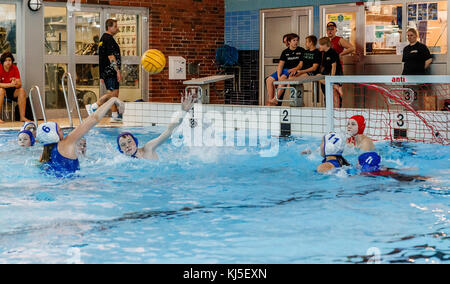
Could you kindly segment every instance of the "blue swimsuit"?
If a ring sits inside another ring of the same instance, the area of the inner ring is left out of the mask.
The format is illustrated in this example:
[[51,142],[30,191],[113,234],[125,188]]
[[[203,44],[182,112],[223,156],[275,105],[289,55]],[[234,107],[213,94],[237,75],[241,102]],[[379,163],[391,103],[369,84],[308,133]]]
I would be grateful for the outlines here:
[[49,171],[58,177],[65,176],[72,174],[79,170],[80,170],[79,160],[75,158],[75,160],[64,157],[59,153],[58,148],[58,143],[57,145],[56,143],[51,152],[51,158],[47,165],[48,166],[47,171]]
[[329,160],[327,161],[326,159],[321,163],[328,163],[326,162],[333,164],[335,167],[336,168],[340,168],[341,166],[341,165],[338,160]]
[[327,162],[326,158],[321,162],[323,163],[330,163],[334,165],[336,169],[337,168],[341,168],[344,165],[348,164],[345,159],[341,156],[333,155],[333,156],[342,158],[342,162],[338,159],[328,160]]

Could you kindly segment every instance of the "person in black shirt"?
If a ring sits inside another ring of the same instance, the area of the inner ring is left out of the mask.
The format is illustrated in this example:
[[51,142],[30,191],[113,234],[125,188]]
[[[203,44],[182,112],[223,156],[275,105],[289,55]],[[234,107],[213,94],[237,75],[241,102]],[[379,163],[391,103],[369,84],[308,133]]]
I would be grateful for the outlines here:
[[407,31],[408,40],[410,44],[404,48],[402,62],[404,62],[404,67],[402,75],[425,75],[425,72],[429,67],[432,62],[432,57],[429,50],[426,45],[422,44],[417,40],[418,34],[415,29],[412,28]]
[[[119,97],[119,92],[120,82],[122,78],[120,70],[121,70],[121,55],[119,46],[113,37],[120,31],[117,25],[117,20],[113,19],[108,19],[106,22],[106,31],[101,38],[99,44],[99,58],[100,80],[106,85],[107,93],[100,98],[95,104],[85,106],[90,116],[96,109],[108,101],[112,97]],[[117,108],[114,104],[111,109],[112,111],[112,115],[111,122],[121,122]]]
[[319,69],[321,62],[321,54],[317,48],[316,49],[317,43],[317,37],[313,35],[306,37],[305,45],[306,49],[304,52],[299,66],[300,68],[293,77],[306,76],[314,76],[319,73]]
[[[299,36],[295,34],[289,34],[287,37],[287,41],[289,44],[289,48],[285,49],[282,53],[280,57],[280,61],[277,68],[277,72],[273,73],[266,81],[266,85],[268,90],[268,101],[265,105],[278,105],[278,102],[274,95],[275,90],[273,82],[280,80],[286,79],[295,74],[299,69],[298,67],[304,51],[303,47],[298,47]],[[281,94],[281,90],[279,94]]]
[[[336,76],[337,75],[343,75],[343,71],[339,55],[331,46],[331,42],[328,37],[324,37],[319,40],[319,51],[322,52],[322,58],[320,72],[319,74],[324,75]],[[342,97],[343,93],[341,85],[335,84],[333,87],[333,91],[334,105],[336,108],[342,106]],[[325,93],[324,79],[321,82],[322,91]]]

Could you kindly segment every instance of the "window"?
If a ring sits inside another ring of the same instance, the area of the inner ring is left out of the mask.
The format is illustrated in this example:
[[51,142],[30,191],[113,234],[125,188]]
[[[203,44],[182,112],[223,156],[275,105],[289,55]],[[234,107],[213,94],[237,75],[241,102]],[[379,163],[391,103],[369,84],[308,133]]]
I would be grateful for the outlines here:
[[9,51],[14,54],[17,54],[16,47],[16,5],[6,4],[0,4],[0,54]]
[[395,4],[393,5],[368,5],[366,11],[365,43],[366,41],[365,49],[366,55],[377,54],[396,54],[396,48],[400,43],[402,39],[402,4]]
[[447,1],[435,1],[437,2],[414,3],[407,3],[408,19],[408,28],[416,28],[419,34],[419,41],[424,44],[427,45],[431,53],[436,54],[447,54],[447,34],[448,24],[447,13],[448,5]]
[[100,14],[98,13],[78,12],[74,14],[75,20],[75,55],[98,55],[98,44],[100,40]]
[[141,72],[142,68],[138,65],[134,64],[123,64],[122,67],[122,80],[120,90],[120,98],[125,101],[133,102],[142,98],[141,91],[140,80]]
[[116,40],[120,48],[122,56],[139,56],[140,52],[139,45],[140,47],[139,39],[138,35],[140,34],[138,22],[138,15],[124,14],[111,14],[111,18],[116,19],[119,30]]
[[100,83],[99,72],[99,64],[76,64],[76,87],[77,99],[80,107],[84,107],[85,105],[95,103],[99,95],[99,87]]
[[45,53],[48,55],[67,55],[67,18],[66,7],[53,7],[49,6],[44,8],[44,15],[45,49]]
[[61,109],[66,107],[64,95],[62,89],[61,81],[62,77],[67,70],[67,64],[45,64],[45,107],[51,109]]

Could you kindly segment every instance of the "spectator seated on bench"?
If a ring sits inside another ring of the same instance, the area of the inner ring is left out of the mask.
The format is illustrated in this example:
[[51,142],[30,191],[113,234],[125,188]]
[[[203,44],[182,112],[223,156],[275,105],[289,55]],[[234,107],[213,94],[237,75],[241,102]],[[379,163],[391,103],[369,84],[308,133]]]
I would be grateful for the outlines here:
[[[17,67],[14,63],[14,59],[13,55],[9,52],[4,52],[0,58],[0,64],[1,62],[0,71],[0,113],[2,112],[3,106],[5,99],[11,101],[15,101],[19,104],[20,121],[24,122],[30,120],[25,117],[26,109],[26,100],[27,98],[25,90],[22,88],[22,84],[19,71]],[[1,120],[0,118],[0,123],[5,123]]]
[[[301,47],[298,46],[299,36],[295,34],[288,34],[287,37],[288,48],[284,50],[280,57],[280,61],[277,68],[277,72],[273,73],[271,76],[266,79],[266,84],[268,92],[268,102],[265,104],[275,106],[279,104],[274,94],[275,93],[274,82],[287,79],[294,74],[299,70],[299,64],[303,54],[305,50]],[[280,97],[281,93],[278,94]]]

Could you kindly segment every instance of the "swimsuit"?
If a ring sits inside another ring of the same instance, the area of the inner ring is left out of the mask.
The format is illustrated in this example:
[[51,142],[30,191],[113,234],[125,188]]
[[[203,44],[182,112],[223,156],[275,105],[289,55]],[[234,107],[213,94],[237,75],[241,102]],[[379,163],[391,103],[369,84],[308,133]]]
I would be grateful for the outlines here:
[[71,159],[64,157],[59,153],[58,148],[58,143],[57,145],[56,143],[51,152],[51,158],[47,165],[48,166],[47,171],[49,171],[58,177],[65,176],[72,174],[79,170],[80,170],[80,166],[79,161],[78,159]]

